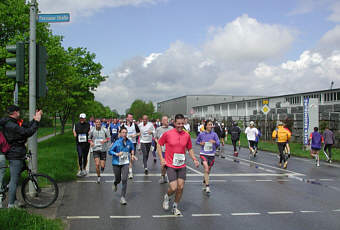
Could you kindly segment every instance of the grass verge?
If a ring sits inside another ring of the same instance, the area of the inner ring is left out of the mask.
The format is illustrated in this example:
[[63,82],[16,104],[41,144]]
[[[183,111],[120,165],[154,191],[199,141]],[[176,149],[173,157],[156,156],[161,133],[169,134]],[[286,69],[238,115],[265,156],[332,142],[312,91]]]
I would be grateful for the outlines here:
[[[53,127],[39,127],[37,134],[37,137],[40,138],[48,135],[56,133],[55,132],[55,128]],[[57,133],[61,131],[61,127],[60,124],[57,123],[56,131]],[[65,126],[65,130],[70,129],[72,125],[73,124],[66,124]]]
[[0,209],[0,230],[60,230],[64,229],[64,225],[60,219],[50,220],[38,215],[33,214],[29,213],[25,210],[21,209]]

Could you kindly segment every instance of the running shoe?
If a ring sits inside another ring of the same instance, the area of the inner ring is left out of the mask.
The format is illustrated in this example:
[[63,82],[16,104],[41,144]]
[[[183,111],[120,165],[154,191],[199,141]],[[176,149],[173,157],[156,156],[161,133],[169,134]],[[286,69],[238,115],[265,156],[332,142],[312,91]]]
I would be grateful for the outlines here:
[[212,192],[210,191],[210,187],[208,185],[205,189],[206,194],[207,193],[208,193]]
[[125,198],[126,197],[121,197],[120,202],[121,205],[126,205],[127,203],[127,202]]
[[332,162],[331,158],[330,160],[329,158],[328,163],[331,164]]
[[153,161],[154,161],[155,164],[157,161],[155,157]]
[[116,192],[118,188],[116,184],[114,182],[112,188],[114,192]]
[[133,179],[133,173],[131,172],[129,172],[128,177],[129,179]]
[[99,184],[101,180],[101,177],[97,177],[97,183]]
[[165,176],[161,176],[161,177],[159,181],[160,184],[163,184],[168,182]]
[[164,210],[168,210],[169,208],[169,202],[170,200],[167,194],[165,194],[164,197],[163,204],[162,205]]
[[278,163],[278,167],[281,168],[282,164],[280,163]]
[[178,208],[177,207],[173,207],[172,211],[173,215],[177,216],[181,216],[182,214]]
[[285,170],[287,167],[288,161],[285,161],[283,167]]
[[82,170],[79,170],[77,174],[78,177],[81,177],[82,175]]
[[144,171],[145,175],[148,175],[148,169],[146,167]]

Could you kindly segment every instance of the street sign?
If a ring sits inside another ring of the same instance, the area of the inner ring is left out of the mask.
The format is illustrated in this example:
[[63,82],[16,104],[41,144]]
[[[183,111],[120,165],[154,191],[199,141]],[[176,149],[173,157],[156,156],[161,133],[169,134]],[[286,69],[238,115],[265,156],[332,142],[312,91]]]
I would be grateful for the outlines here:
[[38,14],[38,22],[45,23],[52,23],[65,22],[69,22],[70,20],[70,14],[68,13],[63,13],[59,14]]
[[265,115],[269,113],[270,109],[271,108],[267,105],[263,105],[262,109],[261,110]]
[[269,104],[269,100],[268,99],[264,99],[262,103],[264,105],[268,105]]

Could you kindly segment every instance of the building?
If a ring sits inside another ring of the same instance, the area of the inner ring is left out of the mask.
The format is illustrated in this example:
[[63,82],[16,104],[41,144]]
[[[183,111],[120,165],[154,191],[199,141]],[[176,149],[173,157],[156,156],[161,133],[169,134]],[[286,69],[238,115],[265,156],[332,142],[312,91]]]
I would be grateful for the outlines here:
[[186,95],[184,96],[175,98],[167,100],[157,103],[157,111],[168,116],[173,117],[177,114],[182,114],[186,116],[192,117],[194,113],[194,108],[199,107],[203,105],[215,104],[216,103],[222,103],[220,104],[236,101],[251,99],[260,98],[260,96],[243,96],[221,95]]

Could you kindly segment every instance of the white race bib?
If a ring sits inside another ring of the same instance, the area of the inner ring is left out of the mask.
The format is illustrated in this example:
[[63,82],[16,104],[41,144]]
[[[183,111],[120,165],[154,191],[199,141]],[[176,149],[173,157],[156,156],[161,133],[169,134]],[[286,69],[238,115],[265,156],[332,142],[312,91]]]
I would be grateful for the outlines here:
[[95,139],[95,146],[101,146],[102,145],[101,141],[102,143],[103,139]]
[[153,152],[155,148],[154,146],[151,146],[151,152]]
[[87,139],[86,134],[78,134],[78,142],[81,143],[87,142]]
[[185,154],[175,153],[174,152],[173,161],[172,165],[174,166],[178,166],[177,167],[181,166],[185,164]]
[[213,149],[213,144],[210,142],[205,142],[204,147],[204,151],[209,152],[207,151],[212,151]]
[[129,153],[127,152],[122,152],[124,153],[120,156],[119,157],[119,165],[122,165],[129,164]]
[[117,129],[112,129],[112,134],[116,134],[117,133]]

